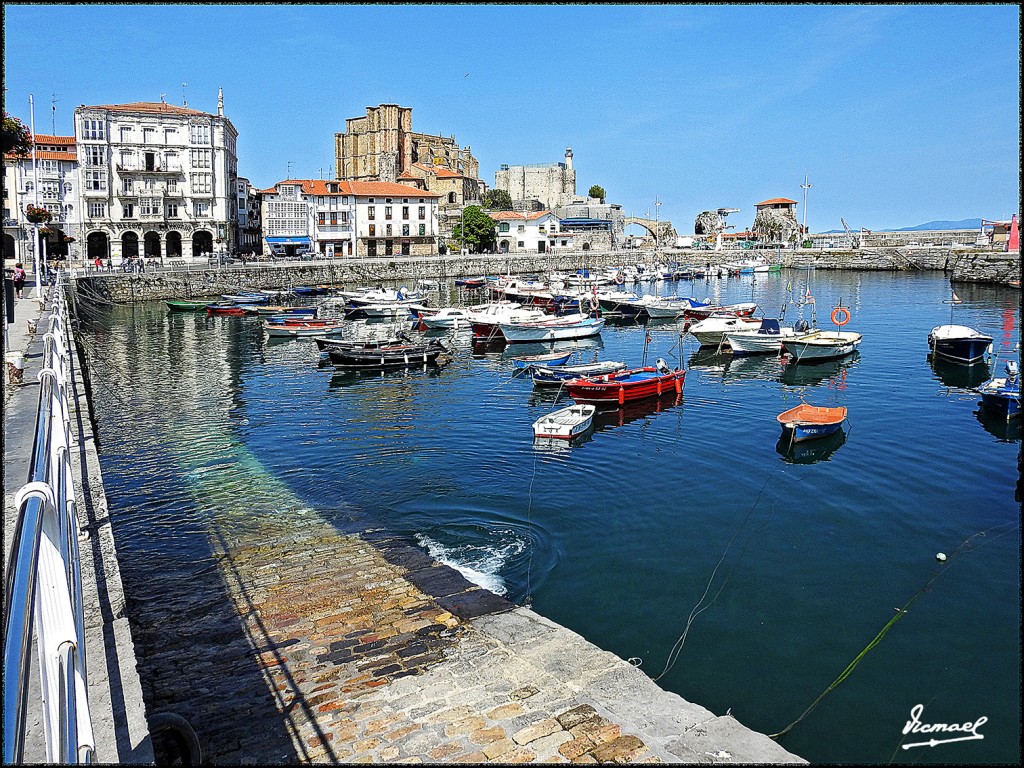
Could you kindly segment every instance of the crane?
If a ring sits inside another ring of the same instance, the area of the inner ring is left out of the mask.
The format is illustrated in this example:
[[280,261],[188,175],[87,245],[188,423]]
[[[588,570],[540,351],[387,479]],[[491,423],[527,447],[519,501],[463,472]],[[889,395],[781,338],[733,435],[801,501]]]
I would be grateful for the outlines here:
[[855,235],[851,230],[844,218],[841,216],[841,222],[846,234],[850,241],[851,247],[855,249],[859,247],[860,241],[860,234]]

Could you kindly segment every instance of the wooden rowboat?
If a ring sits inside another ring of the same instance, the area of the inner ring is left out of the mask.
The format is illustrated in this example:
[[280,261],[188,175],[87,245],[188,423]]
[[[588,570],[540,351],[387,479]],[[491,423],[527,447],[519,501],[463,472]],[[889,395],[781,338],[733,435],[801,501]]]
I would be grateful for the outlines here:
[[170,311],[174,312],[197,311],[205,311],[210,303],[209,301],[177,300],[168,300],[166,303]]
[[834,433],[839,430],[847,415],[847,407],[822,407],[803,403],[778,415],[777,420],[782,426],[784,432],[791,433],[791,442],[800,442],[806,440],[823,437]]
[[533,422],[534,438],[571,440],[587,431],[593,424],[593,417],[597,407],[589,404],[576,404],[546,415]]
[[585,402],[618,405],[649,397],[659,396],[673,392],[681,394],[686,370],[670,370],[663,360],[659,359],[656,366],[627,369],[606,375],[568,380],[564,385],[568,393],[576,402]]

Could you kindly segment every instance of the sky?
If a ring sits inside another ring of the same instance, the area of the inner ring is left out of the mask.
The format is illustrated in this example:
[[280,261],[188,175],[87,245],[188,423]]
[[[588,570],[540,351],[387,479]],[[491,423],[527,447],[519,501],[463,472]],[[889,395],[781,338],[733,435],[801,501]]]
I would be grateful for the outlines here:
[[1020,13],[1017,5],[650,5],[402,5],[208,4],[122,5],[4,3],[4,107],[28,124],[30,94],[34,95],[36,132],[72,135],[75,106],[158,100],[216,113],[218,87],[223,87],[226,115],[238,131],[238,173],[264,189],[285,178],[332,178],[334,171],[334,135],[371,106],[390,102],[413,108],[413,131],[456,137],[480,162],[480,175],[491,187],[500,164],[560,163],[571,145],[579,195],[598,183],[628,215],[671,220],[679,233],[691,233],[699,212],[720,207],[739,208],[727,221],[741,231],[752,224],[757,201],[783,196],[798,202],[797,215],[814,233],[843,228],[892,229],[938,220],[1007,219],[1020,208]]

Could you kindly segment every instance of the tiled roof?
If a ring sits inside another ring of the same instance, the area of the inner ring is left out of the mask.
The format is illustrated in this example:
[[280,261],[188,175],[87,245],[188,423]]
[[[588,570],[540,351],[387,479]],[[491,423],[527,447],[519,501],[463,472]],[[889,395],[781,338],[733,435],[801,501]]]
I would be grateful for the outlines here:
[[778,204],[797,204],[797,201],[792,200],[785,198],[774,198],[755,204],[756,207],[760,206]]
[[439,178],[457,178],[464,177],[464,175],[451,169],[442,166],[430,165],[423,163],[413,163],[414,166],[427,172],[435,174]]
[[136,112],[188,116],[213,116],[208,113],[184,107],[180,107],[162,102],[137,102],[128,104],[112,105],[96,105],[83,107],[89,109],[100,109],[117,112]]
[[[335,194],[342,195],[394,197],[440,197],[439,194],[418,189],[405,184],[386,182],[340,181],[328,180],[306,180],[290,179],[277,182],[274,187],[263,191],[264,194],[275,194],[278,186],[292,184],[301,185],[302,193],[314,195],[328,195]],[[328,183],[338,184],[338,192],[328,192]]]
[[74,136],[56,136],[52,135],[36,134],[35,137],[35,142],[38,146],[40,144],[51,145],[73,145],[77,142]]
[[493,212],[488,214],[491,218],[497,221],[508,220],[533,220],[541,218],[546,215],[552,212],[546,210],[537,212],[523,213],[511,211],[503,211]]
[[[78,157],[74,151],[69,152],[61,151],[49,151],[37,150],[35,154],[37,160],[60,160],[75,161]],[[3,155],[5,160],[20,160],[31,161],[31,153],[23,157],[19,157],[11,153]]]

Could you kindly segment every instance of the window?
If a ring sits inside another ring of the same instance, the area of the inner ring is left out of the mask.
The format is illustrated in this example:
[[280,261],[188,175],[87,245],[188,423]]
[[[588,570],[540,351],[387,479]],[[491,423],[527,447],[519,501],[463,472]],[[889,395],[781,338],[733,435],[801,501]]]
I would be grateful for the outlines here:
[[370,221],[375,219],[375,206],[368,206],[367,211],[367,217]]
[[122,192],[128,194],[132,194],[134,190],[134,178],[129,177],[122,179]]
[[57,200],[59,196],[59,182],[49,182],[45,181],[40,184],[41,195],[43,200]]
[[385,209],[385,219],[391,220],[392,216],[392,207],[390,206],[386,206]]
[[107,186],[106,172],[103,170],[87,170],[85,180],[85,190],[106,190]]
[[330,221],[331,225],[337,225],[338,222],[337,213],[336,211],[332,211]]
[[522,247],[524,247],[524,241],[517,241],[517,246],[521,248]]
[[406,240],[403,240],[401,246],[401,255],[410,255],[411,250],[410,241]]
[[161,211],[161,204],[159,199],[149,198],[142,198],[139,203],[140,214],[143,216],[150,216],[159,215]]
[[164,128],[164,143],[168,145],[176,143],[176,130],[172,128]]
[[409,217],[409,207],[407,206],[403,206],[402,211],[402,219],[408,219]]
[[510,225],[506,222],[502,222],[499,226],[499,232],[506,233],[510,231]]
[[194,209],[193,213],[196,218],[205,218],[210,216],[210,203],[207,201],[194,201]]
[[190,144],[206,145],[210,145],[210,126],[206,124],[194,124],[190,126]]
[[165,162],[164,169],[170,171],[176,171],[181,170],[179,163],[178,152],[165,152]]
[[518,225],[517,230],[518,233],[524,233],[525,231],[525,225]]
[[62,212],[60,204],[54,204],[46,203],[43,207],[55,217],[59,217]]
[[341,220],[342,224],[347,224],[348,222],[348,212],[346,211],[342,211],[341,214]]
[[149,127],[143,127],[143,144],[152,144],[155,142],[155,138],[156,132],[155,128]]
[[448,200],[449,204],[455,204],[457,201],[457,196],[455,192],[451,192],[448,196]]
[[210,193],[212,189],[211,184],[211,173],[193,173],[191,176],[191,189],[193,193]]
[[419,206],[418,211],[418,218],[422,220],[423,219],[425,219],[426,207],[424,206]]
[[426,229],[425,224],[421,224],[419,226],[418,233],[421,237],[426,235]]
[[130,219],[135,217],[134,205],[130,203],[122,204],[122,214],[123,218]]
[[105,216],[105,203],[88,203],[88,216],[91,218],[101,218]]
[[178,193],[178,180],[175,178],[170,178],[167,182],[167,191],[170,193]]
[[82,139],[102,140],[105,139],[105,126],[103,120],[93,119],[84,119],[82,126]]
[[179,218],[179,207],[178,203],[168,203],[166,206],[166,216],[169,218]]
[[375,225],[370,223],[369,227],[369,231],[368,233],[370,237],[374,237],[376,234]]
[[410,232],[410,226],[407,224],[403,224],[402,227],[402,235],[405,236],[409,236]]
[[119,167],[123,169],[133,169],[134,159],[134,152],[131,150],[121,150],[119,156]]
[[192,168],[211,168],[211,150],[207,149],[191,149],[190,151],[191,161]]
[[326,213],[322,212],[321,211],[318,215],[318,223],[320,226],[324,226],[326,222]]
[[392,230],[392,226],[389,222],[389,224],[386,224],[386,229],[385,234],[386,236],[390,236],[393,234]]
[[89,166],[100,166],[105,164],[106,158],[106,149],[102,146],[85,146],[85,164]]
[[53,174],[58,172],[58,160],[39,160],[39,166],[42,173],[47,174]]
[[120,126],[120,141],[123,143],[128,143],[132,142],[132,138],[133,128],[130,126]]
[[154,177],[147,177],[143,179],[143,188],[146,190],[152,190],[156,188],[155,181]]

